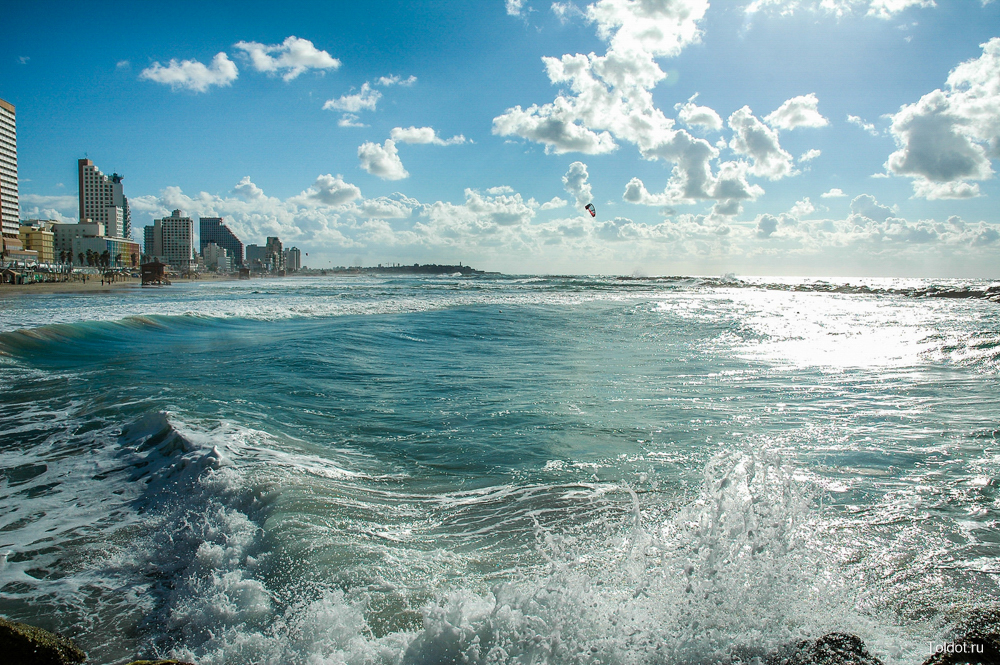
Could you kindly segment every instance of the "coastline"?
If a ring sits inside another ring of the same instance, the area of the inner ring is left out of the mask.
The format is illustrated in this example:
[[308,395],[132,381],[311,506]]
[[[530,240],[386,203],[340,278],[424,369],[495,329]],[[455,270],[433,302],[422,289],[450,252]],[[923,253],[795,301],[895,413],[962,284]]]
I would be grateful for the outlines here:
[[[42,282],[16,285],[6,284],[0,284],[0,298],[37,295],[119,292],[123,290],[142,288],[141,278],[129,278],[109,284],[102,284],[100,277],[89,276],[86,283],[78,280],[62,282]],[[177,278],[172,280],[173,284],[224,281],[236,280],[236,276],[211,276],[193,280]],[[169,286],[157,286],[149,288],[169,288]]]

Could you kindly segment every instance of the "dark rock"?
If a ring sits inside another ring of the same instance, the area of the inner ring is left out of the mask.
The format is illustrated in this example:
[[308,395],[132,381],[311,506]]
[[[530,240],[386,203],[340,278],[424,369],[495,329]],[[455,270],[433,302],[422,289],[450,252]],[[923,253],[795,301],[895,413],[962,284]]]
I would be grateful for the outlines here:
[[868,652],[862,640],[854,635],[842,633],[830,633],[816,640],[805,640],[792,645],[787,645],[768,655],[765,661],[767,665],[883,665],[880,660]]
[[67,638],[23,623],[13,622],[0,618],[0,652],[3,656],[4,662],[15,663],[19,665],[67,665],[83,663],[86,659],[86,654]]
[[126,665],[192,665],[194,664],[183,661],[171,660],[137,660],[129,663]]
[[923,663],[926,665],[1000,665],[1000,608],[986,608],[973,611],[952,633],[952,640],[937,646],[939,650]]

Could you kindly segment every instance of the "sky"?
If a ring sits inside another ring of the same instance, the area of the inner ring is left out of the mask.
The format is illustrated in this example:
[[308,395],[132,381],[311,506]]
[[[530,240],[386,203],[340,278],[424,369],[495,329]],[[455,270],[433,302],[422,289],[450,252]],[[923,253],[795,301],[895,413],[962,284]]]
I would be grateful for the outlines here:
[[222,216],[245,244],[262,244],[268,235],[300,249],[307,267],[389,263],[462,263],[486,270],[523,274],[748,275],[999,278],[1000,188],[993,173],[1000,155],[1000,2],[989,0],[602,0],[591,2],[525,0],[337,2],[174,2],[166,3],[8,2],[0,32],[0,97],[16,106],[21,217],[78,221],[76,160],[88,156],[104,173],[122,173],[137,239],[151,221],[179,208],[191,216]]

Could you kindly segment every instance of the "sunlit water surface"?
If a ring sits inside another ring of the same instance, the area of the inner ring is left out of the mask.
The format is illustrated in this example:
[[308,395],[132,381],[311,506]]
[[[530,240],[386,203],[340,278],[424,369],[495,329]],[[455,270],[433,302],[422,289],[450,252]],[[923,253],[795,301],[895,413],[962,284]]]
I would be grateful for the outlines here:
[[[838,294],[803,281],[490,277],[397,278],[331,277],[183,285],[118,293],[0,298],[0,615],[73,636],[97,663],[167,655],[205,663],[617,663],[714,662],[837,630],[856,633],[886,663],[920,663],[961,612],[994,600],[1000,571],[997,490],[1000,485],[1000,305],[985,299],[911,297],[900,293],[932,282],[867,281]],[[989,283],[935,283],[944,288],[987,288]]]

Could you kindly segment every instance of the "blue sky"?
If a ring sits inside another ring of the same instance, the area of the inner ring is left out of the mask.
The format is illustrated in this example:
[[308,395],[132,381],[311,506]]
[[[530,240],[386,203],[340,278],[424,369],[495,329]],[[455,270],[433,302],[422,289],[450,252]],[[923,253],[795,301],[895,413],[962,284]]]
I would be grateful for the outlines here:
[[[19,3],[5,9],[0,50],[0,97],[17,106],[21,216],[76,220],[76,159],[88,155],[105,173],[122,172],[137,230],[176,207],[197,215],[222,215],[247,244],[275,235],[309,253],[310,267],[383,262],[461,262],[503,272],[996,277],[1000,242],[995,166],[1000,154],[1000,2],[973,0],[604,0],[590,3],[499,0],[478,2],[185,3]],[[592,219],[582,206],[592,201],[599,215]]]

